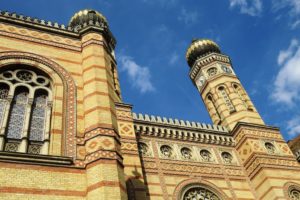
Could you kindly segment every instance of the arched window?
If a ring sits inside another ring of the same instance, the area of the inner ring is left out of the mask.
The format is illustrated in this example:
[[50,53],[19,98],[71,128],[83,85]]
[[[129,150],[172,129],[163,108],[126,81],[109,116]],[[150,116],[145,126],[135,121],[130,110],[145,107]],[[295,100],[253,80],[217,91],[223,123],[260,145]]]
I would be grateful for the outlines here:
[[300,191],[294,188],[295,189],[291,189],[289,192],[289,198],[292,200],[300,200]]
[[208,111],[211,115],[212,119],[213,120],[215,124],[221,124],[221,119],[220,114],[219,114],[215,105],[212,98],[211,94],[208,94],[206,99],[206,103],[208,110]]
[[224,87],[222,86],[218,88],[220,96],[222,96],[223,100],[224,100],[225,104],[227,107],[230,113],[234,112],[235,110],[235,109],[227,93],[226,92]]
[[221,200],[221,198],[216,195],[218,194],[216,194],[210,190],[204,187],[198,186],[194,187],[192,187],[185,191],[181,200],[215,200]]
[[245,92],[238,84],[234,83],[233,82],[233,87],[235,91],[238,95],[242,101],[244,106],[245,106],[246,109],[253,111],[253,109],[250,103],[249,102],[248,100],[247,102],[247,94]]
[[9,85],[4,83],[0,83],[0,123],[0,127],[2,127],[1,125],[2,125],[5,113],[5,111],[6,107],[9,102],[8,101]]
[[[48,154],[50,124],[51,106],[50,102],[51,100],[51,82],[48,76],[39,70],[25,69],[19,69],[15,67],[14,68],[0,72],[0,80],[8,83],[6,84],[0,83],[0,123],[2,132],[1,136],[3,137],[0,145],[4,151],[13,152],[19,152],[35,154]],[[12,94],[12,102],[8,101],[8,93]]]

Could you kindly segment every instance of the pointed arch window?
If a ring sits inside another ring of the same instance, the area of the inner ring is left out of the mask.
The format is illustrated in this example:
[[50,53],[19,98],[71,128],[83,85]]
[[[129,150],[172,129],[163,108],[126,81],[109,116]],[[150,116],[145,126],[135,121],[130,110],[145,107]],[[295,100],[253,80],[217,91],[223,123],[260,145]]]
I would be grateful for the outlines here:
[[[0,72],[0,81],[8,84],[4,84],[0,83],[0,123],[1,127],[0,138],[1,136],[0,144],[1,150],[12,152],[19,152],[35,154],[48,154],[50,124],[51,106],[51,82],[49,77],[41,71],[34,69],[19,69],[15,67],[14,68]],[[11,103],[9,100],[8,94],[11,94],[12,98]]]

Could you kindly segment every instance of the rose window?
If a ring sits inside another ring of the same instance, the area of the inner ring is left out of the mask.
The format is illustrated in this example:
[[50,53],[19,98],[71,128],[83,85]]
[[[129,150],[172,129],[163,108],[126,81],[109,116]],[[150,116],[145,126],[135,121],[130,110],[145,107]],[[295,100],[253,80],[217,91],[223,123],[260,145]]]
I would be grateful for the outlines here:
[[276,150],[275,151],[275,146],[271,143],[270,142],[266,142],[265,145],[265,147],[269,154],[274,154]]
[[300,200],[300,191],[296,189],[291,189],[293,190],[290,190],[289,194],[289,198],[292,200]]
[[211,69],[210,67],[207,71],[208,75],[211,76],[218,74],[217,73],[217,68],[213,67]]
[[22,81],[28,82],[29,81],[32,79],[33,75],[31,72],[27,71],[19,71],[18,73],[17,71],[17,75],[16,73],[18,79]]
[[143,143],[139,143],[138,145],[139,149],[139,151],[143,156],[147,156],[149,153],[149,149],[147,144]]
[[211,153],[207,150],[203,149],[205,150],[202,150],[200,151],[200,155],[203,160],[204,161],[208,162],[212,161],[212,157]]
[[160,149],[162,155],[167,158],[171,158],[173,154],[172,149],[170,146],[166,145],[162,145]]
[[221,155],[223,159],[224,163],[229,164],[231,164],[233,160],[233,156],[228,152],[223,152]]
[[188,148],[185,147],[181,149],[181,154],[184,159],[191,159],[192,157],[192,151]]
[[186,191],[183,197],[183,200],[221,200],[218,196],[209,190],[205,188],[199,187],[195,187],[197,188],[193,188],[189,189],[187,192]]

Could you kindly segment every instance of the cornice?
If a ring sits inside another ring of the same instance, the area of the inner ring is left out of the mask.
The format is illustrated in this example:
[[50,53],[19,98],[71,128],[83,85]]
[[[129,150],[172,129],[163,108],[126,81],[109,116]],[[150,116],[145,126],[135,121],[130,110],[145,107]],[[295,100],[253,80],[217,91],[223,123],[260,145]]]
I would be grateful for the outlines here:
[[189,75],[191,79],[195,79],[198,73],[202,67],[207,65],[215,61],[218,61],[230,64],[231,62],[229,57],[223,54],[215,53],[211,53],[207,55],[198,59],[195,63],[191,69],[189,73]]
[[234,140],[232,136],[225,127],[207,124],[186,121],[175,119],[170,119],[153,116],[139,114],[133,113],[133,116],[135,132],[145,136],[152,136],[160,138],[172,139],[186,141],[192,141],[205,143],[210,144],[215,144],[229,146],[234,146],[235,144]]
[[68,36],[75,37],[79,35],[78,32],[76,32],[70,27],[63,24],[59,24],[55,22],[48,21],[39,19],[37,18],[33,18],[29,16],[20,15],[15,13],[11,13],[6,11],[0,11],[0,21],[14,24],[28,27],[45,31],[49,31],[54,32],[58,34],[63,34]]
[[241,128],[246,128],[244,127],[251,128],[255,128],[267,130],[270,130],[278,132],[281,130],[277,127],[265,125],[257,124],[245,122],[238,122],[235,126],[232,131],[231,131],[234,136]]
[[0,162],[9,162],[14,163],[31,164],[37,165],[56,166],[69,166],[73,165],[73,159],[69,157],[54,156],[48,155],[36,155],[23,153],[11,152],[0,152]]
[[37,18],[33,18],[29,16],[20,15],[15,13],[11,13],[6,11],[0,11],[0,22],[17,25],[19,26],[26,27],[33,29],[36,29],[41,31],[50,32],[68,37],[79,38],[86,33],[92,31],[101,32],[104,36],[108,43],[111,45],[110,48],[114,49],[116,44],[116,40],[111,32],[108,27],[104,27],[99,23],[86,24],[86,23],[82,25],[82,29],[78,30],[71,27],[63,24],[59,24],[55,22],[43,20]]

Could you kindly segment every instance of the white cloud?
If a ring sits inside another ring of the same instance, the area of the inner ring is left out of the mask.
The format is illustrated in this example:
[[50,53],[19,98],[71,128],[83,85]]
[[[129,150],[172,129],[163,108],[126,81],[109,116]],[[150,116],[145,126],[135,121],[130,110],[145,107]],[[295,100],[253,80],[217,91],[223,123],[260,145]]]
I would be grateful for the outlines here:
[[299,15],[300,13],[300,1],[298,0],[273,0],[272,2],[273,8],[275,11],[285,8],[289,8],[290,10],[290,14],[293,15]]
[[281,68],[276,77],[275,80],[271,97],[275,102],[280,103],[284,105],[292,107],[300,100],[300,46],[298,40],[292,40],[288,49],[280,51],[277,60],[278,64]]
[[120,71],[125,71],[127,74],[131,82],[132,86],[138,89],[142,93],[154,91],[155,89],[150,79],[151,79],[151,74],[149,68],[138,65],[133,59],[132,57],[124,55],[120,55],[122,56],[119,56],[120,66]]
[[169,62],[169,64],[173,65],[176,64],[177,60],[178,62],[179,57],[178,53],[174,52],[170,57]]
[[294,136],[298,135],[300,132],[300,117],[295,117],[297,118],[293,118],[293,119],[288,121],[287,124],[287,126],[288,134],[293,137]]
[[291,24],[291,29],[295,29],[299,27],[300,25],[300,19],[298,20],[297,20]]
[[183,8],[181,11],[179,17],[178,15],[178,20],[184,22],[186,25],[191,24],[196,22],[198,18],[198,12],[194,11],[187,11],[187,10]]
[[[291,21],[290,21],[289,25],[291,29],[295,29],[299,27],[300,25],[300,1],[298,0],[272,0],[273,11],[275,11],[275,12],[283,9],[288,10],[287,14],[288,12]],[[285,13],[287,12],[285,11],[284,11]]]
[[290,45],[287,50],[281,50],[279,53],[277,60],[278,65],[282,65],[285,61],[291,58],[291,56],[293,56],[294,51],[297,49],[298,45],[298,41],[294,39],[293,39],[290,44]]
[[229,0],[230,4],[230,8],[239,7],[242,14],[247,14],[251,16],[257,16],[261,14],[262,10],[262,4],[261,0]]

